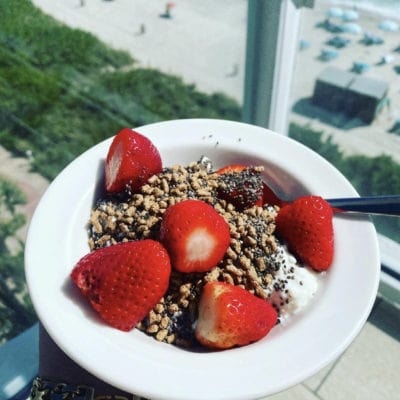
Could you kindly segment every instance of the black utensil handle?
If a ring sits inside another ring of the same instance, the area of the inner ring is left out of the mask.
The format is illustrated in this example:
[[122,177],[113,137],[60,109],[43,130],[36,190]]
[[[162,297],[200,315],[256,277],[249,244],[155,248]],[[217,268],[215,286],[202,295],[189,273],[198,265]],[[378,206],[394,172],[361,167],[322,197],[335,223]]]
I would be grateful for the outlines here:
[[376,214],[395,215],[400,216],[400,195],[388,195],[384,196],[372,196],[349,198],[327,199],[327,200],[331,205],[333,207],[343,211],[348,211],[366,213]]

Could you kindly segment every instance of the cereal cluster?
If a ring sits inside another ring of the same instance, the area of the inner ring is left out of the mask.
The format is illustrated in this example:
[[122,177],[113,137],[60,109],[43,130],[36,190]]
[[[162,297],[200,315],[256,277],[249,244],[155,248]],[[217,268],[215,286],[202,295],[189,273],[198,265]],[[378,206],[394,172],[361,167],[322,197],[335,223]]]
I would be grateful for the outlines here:
[[[240,212],[233,206],[217,197],[218,189],[225,184],[218,174],[211,172],[209,163],[193,162],[188,167],[178,166],[164,169],[162,173],[152,177],[139,193],[133,194],[125,201],[111,199],[99,201],[97,205],[92,211],[89,223],[89,243],[92,250],[124,241],[150,238],[157,240],[163,213],[170,206],[178,202],[189,199],[197,199],[210,203],[225,219],[230,226],[231,242],[224,258],[215,268],[206,273],[183,273],[173,270],[168,291],[145,319],[137,327],[158,340],[186,347],[195,346],[194,331],[193,326],[197,318],[197,307],[203,285],[208,282],[218,280],[241,286],[262,298],[266,298],[270,295],[274,272],[279,266],[274,262],[277,249],[277,244],[274,236],[276,208],[268,206],[259,207],[255,206]],[[251,174],[259,179],[262,168],[249,168]]]

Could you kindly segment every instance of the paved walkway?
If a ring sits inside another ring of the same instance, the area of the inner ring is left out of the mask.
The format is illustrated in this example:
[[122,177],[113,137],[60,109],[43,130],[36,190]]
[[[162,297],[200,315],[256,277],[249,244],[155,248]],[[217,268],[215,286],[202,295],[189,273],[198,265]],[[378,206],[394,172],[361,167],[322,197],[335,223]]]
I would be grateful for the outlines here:
[[31,171],[30,163],[27,158],[17,157],[13,157],[12,154],[0,146],[0,176],[9,180],[12,182],[26,195],[27,203],[18,207],[18,210],[27,217],[27,222],[23,228],[19,230],[18,235],[19,238],[24,241],[26,237],[27,229],[35,209],[42,195],[48,187],[49,183],[45,178],[38,174]]

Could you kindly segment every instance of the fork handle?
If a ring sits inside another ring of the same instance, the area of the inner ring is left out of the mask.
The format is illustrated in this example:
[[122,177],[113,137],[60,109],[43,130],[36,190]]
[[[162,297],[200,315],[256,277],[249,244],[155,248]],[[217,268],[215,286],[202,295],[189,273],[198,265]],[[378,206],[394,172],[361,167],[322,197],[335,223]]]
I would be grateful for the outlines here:
[[363,213],[388,215],[395,216],[400,216],[400,195],[386,195],[384,196],[370,196],[350,198],[326,199],[337,212],[345,211]]

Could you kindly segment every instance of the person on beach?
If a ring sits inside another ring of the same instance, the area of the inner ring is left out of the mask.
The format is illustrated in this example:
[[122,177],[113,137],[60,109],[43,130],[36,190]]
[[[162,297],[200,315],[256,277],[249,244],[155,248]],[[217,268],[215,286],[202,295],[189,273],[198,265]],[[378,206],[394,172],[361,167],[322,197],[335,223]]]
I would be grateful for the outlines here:
[[238,63],[235,63],[233,66],[233,68],[231,72],[226,75],[229,77],[234,77],[238,75],[239,71],[239,67]]
[[171,13],[171,9],[175,6],[175,3],[171,2],[167,2],[165,8],[165,12],[163,14],[159,15],[164,18],[171,19],[172,17]]
[[139,31],[134,35],[139,36],[144,35],[146,31],[146,27],[144,23],[142,23],[141,25],[140,23]]

